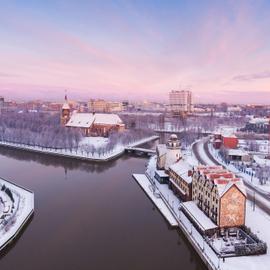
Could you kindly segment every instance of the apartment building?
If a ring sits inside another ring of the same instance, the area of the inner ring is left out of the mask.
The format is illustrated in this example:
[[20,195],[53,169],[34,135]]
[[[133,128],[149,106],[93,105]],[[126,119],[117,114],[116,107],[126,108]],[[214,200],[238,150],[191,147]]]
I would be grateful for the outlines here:
[[192,199],[196,204],[219,228],[238,227],[245,224],[246,200],[246,191],[242,179],[237,177],[231,172],[225,169],[221,166],[199,166],[193,170],[192,191]]

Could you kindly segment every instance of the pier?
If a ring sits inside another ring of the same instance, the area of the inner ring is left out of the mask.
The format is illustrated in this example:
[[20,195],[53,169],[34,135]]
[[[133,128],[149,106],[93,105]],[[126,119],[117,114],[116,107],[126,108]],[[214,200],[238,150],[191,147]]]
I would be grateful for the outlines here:
[[176,219],[175,218],[162,199],[157,189],[157,191],[156,191],[150,187],[152,187],[152,184],[146,176],[145,174],[133,174],[133,177],[137,182],[160,211],[164,217],[172,227],[178,227],[178,223]]

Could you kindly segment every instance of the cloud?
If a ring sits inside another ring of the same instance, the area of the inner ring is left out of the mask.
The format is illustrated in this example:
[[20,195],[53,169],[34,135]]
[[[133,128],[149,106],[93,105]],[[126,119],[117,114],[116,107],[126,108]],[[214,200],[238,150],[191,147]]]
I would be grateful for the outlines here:
[[263,72],[262,72],[250,74],[239,75],[234,77],[233,78],[234,81],[248,81],[260,79],[270,78],[270,71],[265,71]]
[[17,77],[17,75],[9,73],[4,73],[0,72],[0,77]]

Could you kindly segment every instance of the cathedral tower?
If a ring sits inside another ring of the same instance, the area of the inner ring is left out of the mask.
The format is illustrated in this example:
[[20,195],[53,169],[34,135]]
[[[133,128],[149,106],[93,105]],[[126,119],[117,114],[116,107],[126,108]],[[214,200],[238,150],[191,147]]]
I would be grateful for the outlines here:
[[67,94],[65,94],[65,100],[61,110],[61,125],[64,125],[62,126],[66,125],[70,118],[70,107],[68,103],[67,96]]

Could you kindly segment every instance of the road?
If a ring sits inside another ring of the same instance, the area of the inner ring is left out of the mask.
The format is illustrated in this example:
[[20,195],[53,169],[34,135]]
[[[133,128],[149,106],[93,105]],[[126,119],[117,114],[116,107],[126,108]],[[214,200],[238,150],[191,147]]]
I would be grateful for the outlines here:
[[[208,138],[205,138],[193,144],[192,149],[194,155],[199,162],[203,165],[221,165],[212,155],[209,150],[208,144],[209,140]],[[265,193],[255,188],[249,182],[245,181],[244,180],[245,187],[246,185],[247,196],[248,200],[254,202],[254,199],[256,205],[270,215],[270,195],[269,193]]]

